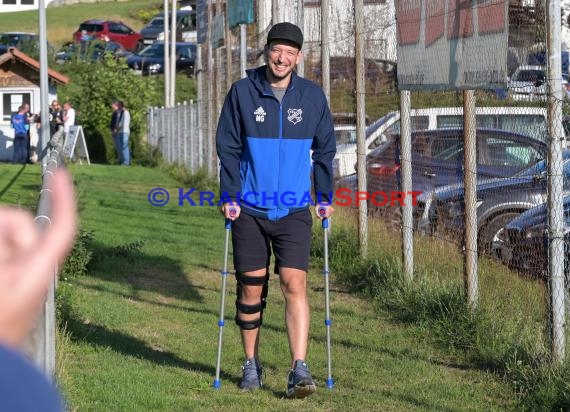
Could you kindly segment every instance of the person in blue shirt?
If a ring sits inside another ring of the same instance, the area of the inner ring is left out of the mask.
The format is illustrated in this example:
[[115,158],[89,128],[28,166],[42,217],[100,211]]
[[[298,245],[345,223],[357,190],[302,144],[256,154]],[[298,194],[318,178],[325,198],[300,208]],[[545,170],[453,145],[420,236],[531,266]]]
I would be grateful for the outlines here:
[[13,152],[12,163],[18,163],[25,164],[29,162],[28,153],[28,143],[29,137],[28,133],[29,125],[27,115],[25,111],[25,106],[21,105],[19,108],[17,113],[12,116],[11,125],[14,130],[14,135]]
[[[285,299],[285,315],[291,358],[291,367],[287,381],[287,398],[302,398],[313,393],[317,389],[306,362],[310,315],[306,288],[312,229],[311,204],[324,209],[324,214],[317,214],[321,219],[332,216],[332,163],[336,150],[333,122],[326,98],[319,86],[297,75],[294,70],[302,58],[303,35],[299,27],[287,22],[275,24],[268,33],[265,54],[267,64],[247,72],[247,77],[233,84],[227,95],[220,115],[216,138],[217,151],[220,161],[220,179],[222,212],[226,218],[232,219],[232,242],[237,284],[236,315],[235,321],[240,328],[245,358],[240,386],[242,390],[253,390],[262,387],[262,369],[259,357],[259,339],[268,288],[270,256],[273,250],[275,257],[275,271],[279,276],[281,289]],[[311,198],[311,176],[315,182],[316,202]]]
[[18,208],[0,207],[0,411],[37,412],[59,412],[63,410],[63,404],[57,391],[53,386],[20,352],[25,340],[33,326],[44,302],[48,288],[53,279],[53,270],[56,264],[62,261],[72,246],[76,227],[76,209],[71,178],[65,171],[57,171],[51,178],[52,207],[51,224],[46,230],[40,232],[34,221],[34,217],[28,212]]

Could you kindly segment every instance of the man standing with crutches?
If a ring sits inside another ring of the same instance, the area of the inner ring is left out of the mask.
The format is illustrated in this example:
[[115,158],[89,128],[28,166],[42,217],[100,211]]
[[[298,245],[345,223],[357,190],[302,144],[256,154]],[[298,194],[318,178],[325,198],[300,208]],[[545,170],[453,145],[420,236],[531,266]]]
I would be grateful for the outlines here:
[[298,27],[290,23],[277,23],[268,33],[265,54],[267,64],[247,72],[247,77],[233,84],[225,100],[220,117],[217,132],[217,152],[221,163],[220,178],[224,217],[232,220],[233,257],[237,283],[236,322],[240,328],[245,358],[240,386],[244,391],[262,387],[262,370],[259,354],[260,329],[268,290],[269,270],[271,251],[275,256],[274,272],[279,275],[281,289],[285,299],[285,318],[291,357],[291,369],[288,375],[287,397],[302,398],[314,392],[316,387],[306,362],[310,315],[306,288],[312,230],[311,200],[307,195],[311,189],[311,169],[319,208],[325,209],[318,216],[322,219],[332,216],[332,163],[336,150],[332,117],[324,94],[316,84],[297,76],[293,69],[302,59],[303,34]]

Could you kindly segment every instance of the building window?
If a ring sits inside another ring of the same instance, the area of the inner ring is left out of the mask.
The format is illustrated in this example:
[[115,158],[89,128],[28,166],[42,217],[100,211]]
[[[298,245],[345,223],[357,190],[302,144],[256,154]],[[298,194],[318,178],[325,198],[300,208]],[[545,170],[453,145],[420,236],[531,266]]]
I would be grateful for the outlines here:
[[20,0],[21,4],[24,5],[35,5],[35,0]]
[[2,0],[2,4],[9,5],[13,5],[17,4],[17,0]]
[[2,121],[7,122],[11,120],[12,115],[18,112],[19,107],[23,104],[28,103],[31,107],[31,93],[19,92],[8,92],[2,94]]

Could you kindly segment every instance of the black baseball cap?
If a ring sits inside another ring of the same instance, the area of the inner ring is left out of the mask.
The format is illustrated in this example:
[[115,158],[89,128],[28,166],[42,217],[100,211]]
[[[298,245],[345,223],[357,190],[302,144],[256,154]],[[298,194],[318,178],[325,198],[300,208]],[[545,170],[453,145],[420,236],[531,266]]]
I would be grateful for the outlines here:
[[282,22],[274,25],[269,31],[267,38],[267,45],[276,40],[283,40],[294,43],[300,49],[302,48],[303,40],[303,35],[301,29],[297,26],[291,23],[287,22]]

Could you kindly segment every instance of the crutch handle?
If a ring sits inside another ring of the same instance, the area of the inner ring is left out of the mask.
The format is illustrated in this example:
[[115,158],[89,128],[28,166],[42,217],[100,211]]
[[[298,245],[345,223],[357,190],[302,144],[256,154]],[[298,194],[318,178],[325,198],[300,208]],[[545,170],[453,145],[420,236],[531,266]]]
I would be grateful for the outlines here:
[[[323,218],[322,221],[322,225],[323,229],[327,229],[329,227],[329,223],[328,218]],[[326,209],[324,207],[320,207],[319,209],[318,207],[318,212],[319,216],[323,217],[326,213]]]
[[[231,229],[232,220],[230,218],[226,218],[225,221],[225,229]],[[237,210],[236,209],[232,207],[229,211],[229,215],[233,218],[237,214]]]

